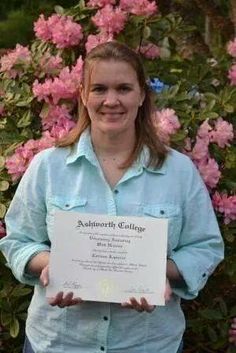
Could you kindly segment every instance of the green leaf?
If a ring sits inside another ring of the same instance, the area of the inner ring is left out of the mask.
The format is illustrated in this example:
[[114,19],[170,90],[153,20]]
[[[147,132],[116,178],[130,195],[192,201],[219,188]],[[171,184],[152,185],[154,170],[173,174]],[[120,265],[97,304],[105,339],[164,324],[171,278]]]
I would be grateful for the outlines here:
[[54,8],[55,12],[60,15],[63,15],[64,13],[64,8],[62,6],[56,5]]
[[207,329],[208,335],[211,341],[216,342],[218,337],[216,331],[210,326],[208,326]]
[[4,326],[8,326],[10,323],[12,319],[12,314],[8,312],[4,311],[1,311],[1,324]]
[[233,106],[229,104],[225,104],[224,106],[224,110],[229,113],[233,113],[235,110]]
[[31,123],[31,112],[30,110],[26,112],[25,112],[21,119],[18,121],[17,126],[19,128],[21,128],[29,126]]
[[6,211],[6,206],[4,204],[0,203],[0,218],[4,218]]
[[5,158],[2,156],[0,156],[0,169],[3,168],[4,168],[5,164]]
[[145,26],[143,32],[143,37],[144,39],[148,39],[151,35],[151,28],[149,26]]
[[215,112],[207,112],[205,113],[204,114],[204,119],[215,119],[219,117],[219,114]]
[[15,317],[14,317],[11,322],[10,325],[10,333],[11,337],[15,338],[17,337],[19,333],[19,329],[20,327],[18,319]]
[[8,190],[9,186],[9,182],[8,182],[4,180],[5,181],[0,181],[0,191],[2,192]]
[[18,297],[25,296],[31,293],[32,291],[32,289],[30,288],[24,287],[20,285],[18,286],[16,286],[11,293],[11,296]]
[[206,308],[208,309],[199,310],[199,312],[200,316],[209,320],[221,320],[223,318],[222,313],[218,310],[210,309]]
[[235,317],[236,315],[236,306],[233,306],[230,310],[230,315],[231,317]]

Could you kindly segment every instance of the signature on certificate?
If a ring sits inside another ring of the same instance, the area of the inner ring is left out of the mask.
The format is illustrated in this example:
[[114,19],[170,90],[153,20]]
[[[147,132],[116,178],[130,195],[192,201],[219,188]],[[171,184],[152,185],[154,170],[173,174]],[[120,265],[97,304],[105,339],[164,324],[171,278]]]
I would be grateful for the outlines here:
[[79,282],[75,281],[65,281],[63,284],[63,288],[66,289],[81,289],[82,287],[82,286]]
[[128,289],[123,292],[130,293],[145,294],[153,294],[155,293],[148,288],[149,287],[141,286],[142,285],[136,287],[136,286],[131,287]]

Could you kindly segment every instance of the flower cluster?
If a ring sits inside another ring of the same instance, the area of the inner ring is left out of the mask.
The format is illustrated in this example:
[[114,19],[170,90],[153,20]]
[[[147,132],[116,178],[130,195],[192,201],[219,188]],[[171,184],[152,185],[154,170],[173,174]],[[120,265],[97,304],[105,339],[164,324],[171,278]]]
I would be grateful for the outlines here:
[[213,205],[215,209],[219,212],[223,214],[224,218],[224,222],[225,224],[229,224],[231,221],[236,220],[236,196],[229,196],[225,193],[219,194],[221,193],[216,192],[215,193],[212,198]]
[[120,5],[121,9],[125,11],[134,15],[143,16],[149,16],[154,15],[157,11],[157,6],[155,1],[141,0],[131,0],[133,1],[127,0],[120,0]]
[[61,57],[59,55],[53,56],[48,52],[47,52],[40,58],[39,63],[40,71],[50,76],[54,76],[58,74],[59,74],[63,67],[63,61]]
[[150,43],[143,45],[139,48],[140,53],[144,55],[146,58],[154,60],[160,56],[160,48],[154,44]]
[[46,20],[44,15],[40,15],[39,19],[35,22],[34,26],[34,30],[37,38],[46,41],[50,41],[55,44],[57,48],[65,48],[78,45],[83,37],[81,25],[73,21],[72,17],[68,16],[63,16],[56,14],[54,14]]
[[165,84],[157,78],[153,78],[149,80],[147,81],[149,82],[147,82],[150,87],[154,92],[159,93],[168,88],[169,86]]
[[234,66],[233,64],[229,71],[228,78],[230,79],[231,83],[231,85],[236,85],[236,63]]
[[75,66],[70,70],[68,66],[62,69],[58,77],[53,78],[55,79],[47,78],[44,83],[40,83],[36,79],[33,84],[33,91],[35,98],[36,96],[39,102],[43,100],[50,104],[58,104],[61,99],[77,99],[78,95],[79,86],[81,82],[82,74],[83,61],[82,62],[81,56],[77,61]]
[[96,8],[98,7],[100,8],[110,4],[110,5],[114,5],[116,1],[117,0],[89,0],[89,2],[87,4],[88,7]]
[[32,139],[28,141],[22,146],[18,147],[15,151],[14,155],[6,159],[6,167],[8,171],[8,172],[11,176],[13,181],[15,181],[21,177],[24,173],[35,154],[36,154],[42,150],[51,147],[55,143],[55,139],[51,137],[49,133],[45,132],[42,137],[42,138],[38,140],[34,140]]
[[125,23],[127,19],[127,14],[118,7],[114,8],[112,5],[108,4],[106,6],[99,10],[97,12],[92,18],[93,23],[99,28],[102,33],[112,34],[121,32],[123,29],[125,25]]
[[[236,85],[236,64],[233,64],[231,68],[229,70],[228,75],[229,80],[230,78],[231,85]],[[230,55],[234,58],[236,58],[236,39],[235,37],[234,41],[230,41],[227,46],[227,50]]]
[[114,40],[113,39],[113,34],[110,34],[101,32],[96,35],[90,35],[87,37],[87,41],[85,45],[86,51],[88,53],[94,48],[98,45],[106,42]]
[[75,122],[73,121],[68,109],[65,105],[59,106],[49,105],[49,106],[45,114],[45,110],[43,110],[40,114],[41,119],[42,117],[42,124],[43,130],[48,130],[50,133],[51,137],[58,139],[59,138],[63,136],[67,133],[75,126]]
[[31,54],[28,48],[17,44],[15,49],[13,50],[9,53],[4,55],[0,60],[0,72],[4,72],[11,78],[15,78],[22,75],[24,71],[26,71],[29,66],[31,62]]
[[236,39],[235,37],[234,41],[230,41],[227,46],[227,51],[232,57],[236,58]]
[[178,118],[174,110],[172,109],[166,108],[168,109],[163,109],[160,111],[156,111],[153,115],[153,121],[158,135],[164,143],[169,144],[171,135],[175,134],[180,127],[181,126]]
[[229,123],[221,118],[219,118],[215,121],[214,128],[207,122],[209,121],[204,121],[199,128],[197,133],[196,142],[192,150],[189,155],[193,160],[200,172],[204,181],[209,188],[215,188],[219,181],[221,174],[219,167],[215,159],[211,158],[209,151],[209,143],[216,143],[220,148],[224,148],[230,145],[230,141],[232,141],[234,136],[233,131],[233,126]]

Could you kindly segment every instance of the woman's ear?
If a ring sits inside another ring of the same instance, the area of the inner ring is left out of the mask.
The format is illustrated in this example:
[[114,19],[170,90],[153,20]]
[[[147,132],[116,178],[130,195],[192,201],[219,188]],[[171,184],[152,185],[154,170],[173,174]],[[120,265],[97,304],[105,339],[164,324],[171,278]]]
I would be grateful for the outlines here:
[[141,107],[144,101],[145,97],[145,93],[143,92],[142,91],[139,105],[139,107]]

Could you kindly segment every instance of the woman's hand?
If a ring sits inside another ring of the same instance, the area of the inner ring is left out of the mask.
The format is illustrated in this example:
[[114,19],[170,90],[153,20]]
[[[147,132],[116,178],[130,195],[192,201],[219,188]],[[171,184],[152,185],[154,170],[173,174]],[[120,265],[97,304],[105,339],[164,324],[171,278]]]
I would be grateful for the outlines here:
[[[128,302],[121,303],[121,306],[125,308],[128,308],[133,309],[139,312],[141,312],[145,311],[150,313],[155,309],[155,305],[149,305],[147,301],[144,297],[141,298],[139,303],[134,297],[131,297]],[[166,279],[166,285],[164,297],[166,302],[167,302],[171,299],[172,291],[170,284],[168,279]]]
[[[74,296],[73,292],[71,292],[64,294],[64,292],[58,292],[55,297],[49,298],[48,299],[48,303],[52,306],[57,306],[61,308],[62,308],[75,305],[82,303],[82,299],[80,298],[74,298]],[[43,269],[40,276],[40,280],[41,284],[45,287],[49,284],[49,265],[48,265],[43,268]]]
[[153,305],[149,305],[146,299],[143,296],[140,300],[140,302],[139,302],[133,297],[131,297],[128,302],[121,303],[121,306],[125,308],[128,308],[133,309],[139,312],[141,312],[145,311],[149,313],[150,313],[154,310],[155,306]]
[[229,331],[229,342],[234,344],[235,346],[236,344],[236,317],[232,319],[232,321]]

